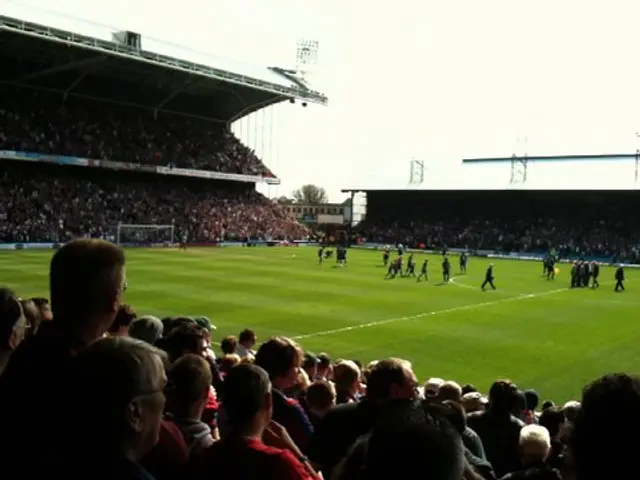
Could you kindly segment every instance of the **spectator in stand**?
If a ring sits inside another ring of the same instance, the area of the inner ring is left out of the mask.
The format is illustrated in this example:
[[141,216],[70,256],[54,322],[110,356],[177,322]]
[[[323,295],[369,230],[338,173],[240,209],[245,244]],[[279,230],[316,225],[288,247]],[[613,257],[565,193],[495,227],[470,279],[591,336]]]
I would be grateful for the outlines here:
[[238,344],[236,336],[227,336],[222,340],[220,345],[221,351],[223,355],[235,354],[237,350]]
[[566,447],[561,436],[563,426],[565,422],[564,415],[561,409],[556,407],[552,407],[543,411],[539,418],[539,424],[547,429],[550,435],[551,447],[551,451],[546,463],[551,467],[563,472],[565,468],[565,462],[564,460]]
[[460,404],[462,395],[462,390],[460,386],[456,382],[452,381],[445,381],[438,389],[436,396],[437,401],[442,402],[446,400],[450,400]]
[[[178,236],[189,231],[189,241],[207,243],[223,240],[240,240],[248,237],[266,240],[282,240],[308,237],[309,230],[300,224],[280,205],[266,198],[248,186],[242,189],[201,179],[148,175],[142,177],[131,173],[89,168],[71,169],[58,166],[6,161],[4,175],[0,177],[0,194],[4,201],[0,206],[0,241],[9,243],[22,242],[67,242],[74,238],[88,236],[116,240],[115,225],[121,223],[174,225]],[[171,241],[170,230],[134,230],[120,231],[119,241],[138,243],[162,243]]]
[[46,298],[40,297],[35,297],[31,299],[35,304],[39,310],[41,315],[42,322],[47,322],[52,321],[53,317],[51,309],[49,302]]
[[145,315],[134,321],[129,331],[129,335],[134,338],[147,342],[151,345],[155,345],[158,340],[162,337],[163,331],[163,324],[158,318],[150,315]]
[[439,404],[431,402],[425,401],[425,403],[431,411],[441,413],[452,425],[461,437],[463,441],[465,458],[470,466],[483,478],[487,480],[495,480],[495,476],[491,464],[486,460],[481,442],[478,436],[467,426],[466,417],[464,410],[459,404],[450,400],[446,400]]
[[135,310],[129,305],[121,305],[112,324],[111,325],[108,330],[108,335],[114,337],[125,336],[129,336],[130,329],[137,317]]
[[333,377],[336,389],[336,403],[341,404],[355,402],[357,401],[357,396],[360,384],[360,379],[361,375],[358,366],[352,361],[343,360],[334,366]]
[[553,479],[562,480],[561,473],[545,464],[551,450],[551,440],[548,430],[544,427],[537,425],[527,425],[521,429],[519,442],[521,453],[521,462],[523,469],[516,472],[510,473],[504,476],[502,480],[515,480],[535,478]]
[[396,359],[380,360],[372,370],[368,380],[366,397],[361,402],[337,405],[323,417],[314,433],[308,449],[309,456],[314,463],[319,465],[325,477],[330,478],[331,473],[340,460],[347,454],[352,446],[359,437],[368,433],[379,419],[384,417],[387,407],[387,403],[392,400],[414,399],[417,395],[417,381],[414,373],[403,360]]
[[305,399],[306,412],[314,428],[317,427],[322,418],[336,405],[336,390],[334,384],[325,380],[315,380],[307,389]]
[[166,352],[171,363],[174,362],[184,355],[189,354],[204,356],[204,346],[202,329],[195,324],[191,319],[184,319],[189,320],[172,329],[167,336],[160,340],[158,346]]
[[284,427],[299,448],[304,451],[313,433],[313,428],[304,410],[297,400],[286,396],[283,392],[296,386],[299,380],[300,367],[302,358],[302,352],[298,345],[286,337],[273,337],[262,344],[255,356],[255,364],[265,370],[268,374],[273,387],[272,393],[273,403],[273,419]]
[[221,374],[225,375],[233,368],[241,363],[241,359],[239,355],[235,354],[229,354],[220,358],[219,365]]
[[204,345],[204,354],[210,358],[215,361],[216,357],[215,353],[211,346],[211,332],[217,328],[213,325],[208,317],[196,317],[194,321],[198,327],[199,326],[202,332]]
[[246,329],[239,333],[238,342],[236,353],[242,358],[251,357],[255,357],[256,353],[253,349],[257,341],[257,337],[254,331],[249,329]]
[[155,115],[148,111],[105,102],[99,103],[85,99],[63,98],[57,93],[3,86],[3,114],[0,121],[0,150],[14,150],[57,155],[74,156],[82,158],[216,171],[230,173],[274,177],[273,173],[263,164],[254,151],[242,144],[224,125],[165,113]]
[[21,303],[12,291],[3,287],[0,292],[0,377],[8,363],[12,353],[24,339],[26,330],[28,325],[23,310]]
[[441,386],[445,383],[443,379],[439,378],[431,378],[424,384],[424,395],[429,399],[435,399]]
[[312,381],[317,378],[317,374],[319,359],[313,353],[309,352],[305,352],[302,363],[302,368],[305,372],[310,380]]
[[26,319],[26,325],[25,338],[33,336],[38,331],[39,327],[42,322],[42,318],[40,310],[32,299],[27,300],[21,300],[21,304],[24,315]]
[[500,477],[521,468],[519,457],[519,447],[520,431],[525,424],[511,414],[517,401],[517,388],[510,380],[500,380],[493,383],[489,392],[489,404],[486,411],[474,413],[468,416],[468,426],[480,436],[487,458],[494,468],[496,475]]
[[582,398],[582,404],[574,424],[570,450],[576,480],[591,480],[633,478],[637,469],[637,455],[640,450],[640,438],[634,434],[640,429],[640,377],[620,373],[606,375],[594,381],[585,387]]
[[[75,356],[87,345],[103,336],[114,319],[122,300],[125,281],[125,258],[123,252],[113,244],[100,240],[83,239],[68,243],[57,251],[51,260],[49,280],[53,321],[44,323],[35,336],[20,344],[13,353],[0,379],[0,422],[4,435],[12,440],[0,452],[0,461],[5,465],[15,464],[25,468],[46,468],[47,459],[60,453],[57,449],[67,447],[57,439],[64,405],[68,402],[70,387],[68,383],[69,370]],[[22,411],[29,415],[15,415]],[[38,472],[25,472],[25,479],[29,474]]]
[[261,368],[255,365],[243,364],[232,369],[226,379],[222,400],[232,429],[228,435],[202,453],[201,465],[195,480],[208,480],[214,478],[220,480],[234,480],[239,479],[250,480],[275,479],[308,480],[318,478],[307,459],[288,435],[286,429],[272,421],[273,396],[269,375]]
[[[80,352],[72,369],[70,390],[73,394],[64,407],[67,436],[64,455],[59,474],[64,474],[64,478],[82,479],[91,471],[91,478],[109,480],[114,479],[149,480],[153,479],[140,464],[141,460],[158,442],[160,428],[165,402],[164,390],[166,383],[164,364],[166,357],[163,352],[144,342],[125,337],[101,339]],[[90,418],[90,429],[86,424]]]
[[370,480],[406,479],[414,478],[427,468],[429,480],[448,480],[470,478],[464,475],[466,464],[459,436],[449,421],[442,417],[439,411],[430,411],[431,407],[409,401],[397,414],[375,426],[369,436],[363,438],[337,470],[335,478],[339,480],[349,480],[355,478]]
[[333,376],[331,358],[325,353],[320,353],[318,356],[318,362],[316,370],[316,375],[315,379],[322,380],[332,380]]
[[192,457],[198,454],[204,449],[212,445],[214,441],[214,434],[209,426],[201,420],[206,406],[211,385],[212,377],[209,366],[205,359],[197,355],[189,354],[182,357],[172,364],[167,373],[168,381],[166,390],[168,419],[179,427],[186,441],[189,454]]

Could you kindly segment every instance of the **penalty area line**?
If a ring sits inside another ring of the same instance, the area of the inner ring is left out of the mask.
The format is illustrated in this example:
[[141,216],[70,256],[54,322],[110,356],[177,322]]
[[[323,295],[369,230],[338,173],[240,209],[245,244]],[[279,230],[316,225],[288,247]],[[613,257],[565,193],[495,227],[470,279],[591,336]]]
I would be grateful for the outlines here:
[[563,288],[536,293],[523,294],[501,299],[465,305],[444,309],[421,313],[409,316],[399,317],[376,321],[345,327],[295,336],[290,338],[294,340],[301,340],[315,337],[331,335],[356,330],[374,327],[393,323],[420,319],[426,317],[451,313],[467,310],[477,309],[501,304],[556,294],[562,292],[568,291],[568,288]]

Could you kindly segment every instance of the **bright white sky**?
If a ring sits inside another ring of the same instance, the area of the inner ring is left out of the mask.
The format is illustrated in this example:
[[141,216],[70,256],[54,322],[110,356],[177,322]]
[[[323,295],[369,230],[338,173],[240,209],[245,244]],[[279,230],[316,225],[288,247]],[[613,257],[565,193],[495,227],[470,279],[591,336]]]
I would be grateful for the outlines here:
[[[506,156],[525,153],[525,136],[529,155],[632,153],[639,145],[635,132],[640,131],[640,68],[637,57],[637,20],[640,16],[640,3],[636,0],[452,0],[398,0],[392,3],[357,0],[189,0],[163,3],[156,0],[55,0],[0,0],[0,13],[104,37],[116,28],[141,32],[145,49],[163,49],[149,37],[205,52],[262,65],[292,66],[297,37],[320,40],[320,63],[312,83],[330,97],[330,107],[302,107],[286,104],[255,116],[264,136],[253,135],[253,126],[239,125],[238,129],[284,182],[269,194],[287,194],[305,182],[325,186],[332,200],[341,200],[340,188],[351,186],[407,188],[410,162],[412,157],[426,161],[425,188],[434,185],[477,187],[507,186],[510,165],[461,168],[462,157]],[[530,165],[530,180],[548,188],[577,181],[585,187],[594,187],[594,175],[604,188],[623,181],[622,187],[633,188],[633,164],[603,167],[592,162],[585,173],[568,164],[564,168]]]

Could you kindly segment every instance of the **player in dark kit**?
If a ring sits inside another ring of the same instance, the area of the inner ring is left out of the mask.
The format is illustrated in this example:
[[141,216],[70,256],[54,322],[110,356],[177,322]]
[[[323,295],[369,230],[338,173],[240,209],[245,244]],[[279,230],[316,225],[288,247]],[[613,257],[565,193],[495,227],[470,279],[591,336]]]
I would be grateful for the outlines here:
[[598,279],[600,271],[600,266],[594,261],[592,264],[591,272],[592,282],[592,288],[596,288],[600,287]]
[[448,283],[450,280],[450,270],[451,268],[450,263],[448,257],[445,257],[442,264],[443,274],[443,282]]
[[615,275],[616,284],[614,290],[614,291],[618,292],[625,291],[624,285],[623,284],[624,280],[625,280],[623,267],[620,265],[618,265]]
[[402,273],[402,258],[403,257],[399,256],[389,265],[389,268],[387,273],[385,277],[385,279],[392,279],[396,278],[397,275]]
[[383,251],[383,266],[387,267],[389,260],[390,256],[390,252],[389,248],[385,248]]
[[406,278],[407,277],[414,277],[416,276],[415,271],[415,262],[414,255],[410,253],[407,264],[407,269],[405,273]]
[[324,246],[321,246],[318,251],[318,265],[322,265],[324,258]]
[[571,279],[570,288],[574,288],[577,286],[578,282],[578,275],[579,267],[578,262],[574,262],[571,269],[570,276]]
[[423,277],[425,281],[428,281],[428,259],[425,259],[422,265],[421,272],[417,279],[417,282],[420,282]]
[[496,288],[493,282],[494,278],[493,271],[493,264],[489,264],[489,268],[488,266],[485,276],[485,279],[480,288],[484,291],[488,283],[494,291]]
[[466,275],[467,271],[467,267],[468,257],[466,253],[467,252],[462,252],[459,259],[460,267],[460,273]]
[[550,255],[545,259],[545,263],[546,275],[547,280],[551,280],[555,279],[555,259]]

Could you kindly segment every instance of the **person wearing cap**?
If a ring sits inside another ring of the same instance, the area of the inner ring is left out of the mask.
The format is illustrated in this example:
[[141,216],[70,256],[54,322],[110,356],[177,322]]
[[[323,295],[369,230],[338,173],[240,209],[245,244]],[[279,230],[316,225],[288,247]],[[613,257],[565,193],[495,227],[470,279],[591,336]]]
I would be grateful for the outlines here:
[[496,288],[493,282],[494,280],[493,267],[494,267],[493,263],[490,263],[488,267],[485,275],[485,279],[481,286],[482,291],[485,291],[487,285],[491,286],[491,287],[494,291]]
[[443,379],[435,377],[431,378],[425,383],[424,390],[425,397],[428,399],[435,399],[438,393],[439,388],[445,383]]
[[194,321],[198,327],[202,329],[203,333],[204,349],[204,354],[214,360],[216,359],[215,353],[211,347],[211,332],[217,328],[211,323],[208,317],[203,316],[194,318]]
[[463,395],[461,399],[462,405],[467,413],[468,414],[476,412],[481,412],[485,411],[486,406],[488,402],[487,398],[482,396],[481,392],[470,392]]

